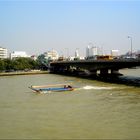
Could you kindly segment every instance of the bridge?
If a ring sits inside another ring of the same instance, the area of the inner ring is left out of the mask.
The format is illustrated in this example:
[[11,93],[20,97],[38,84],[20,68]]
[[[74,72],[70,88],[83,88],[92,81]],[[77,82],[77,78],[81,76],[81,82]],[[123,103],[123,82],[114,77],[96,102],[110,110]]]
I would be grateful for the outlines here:
[[51,73],[68,74],[87,74],[94,76],[99,75],[106,76],[110,74],[111,75],[120,75],[119,71],[120,69],[136,67],[140,66],[140,59],[113,59],[111,60],[84,60],[66,61],[59,61],[51,62],[50,65],[50,71]]

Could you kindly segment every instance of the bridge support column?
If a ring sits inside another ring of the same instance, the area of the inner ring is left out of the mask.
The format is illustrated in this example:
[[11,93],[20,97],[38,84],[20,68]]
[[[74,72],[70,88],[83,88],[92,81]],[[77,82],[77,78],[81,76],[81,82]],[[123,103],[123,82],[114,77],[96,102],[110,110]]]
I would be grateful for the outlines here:
[[100,71],[100,75],[107,76],[108,74],[108,69],[101,69]]
[[111,69],[111,75],[114,75],[119,76],[124,74],[119,73],[119,69]]
[[90,71],[90,76],[95,77],[97,76],[97,70],[90,70],[89,73]]

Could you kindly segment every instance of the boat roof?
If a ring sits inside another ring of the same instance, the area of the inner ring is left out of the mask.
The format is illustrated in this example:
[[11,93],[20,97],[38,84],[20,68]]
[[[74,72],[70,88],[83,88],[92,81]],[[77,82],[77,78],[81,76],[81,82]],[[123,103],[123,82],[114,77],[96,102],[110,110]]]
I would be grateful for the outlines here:
[[66,86],[70,86],[70,84],[56,84],[52,85],[37,85],[39,86],[35,85],[30,86],[33,88],[44,88],[47,87],[45,88],[50,87],[55,87]]

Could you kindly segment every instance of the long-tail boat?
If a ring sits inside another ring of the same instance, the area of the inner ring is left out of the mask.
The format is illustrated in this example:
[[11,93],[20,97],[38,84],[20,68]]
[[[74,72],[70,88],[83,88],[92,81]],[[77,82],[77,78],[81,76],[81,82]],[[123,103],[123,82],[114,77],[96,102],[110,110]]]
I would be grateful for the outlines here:
[[71,91],[75,89],[70,85],[68,84],[57,84],[55,85],[48,85],[34,86],[30,86],[29,88],[36,92],[40,93],[45,92],[45,93],[51,91],[55,92],[66,91]]

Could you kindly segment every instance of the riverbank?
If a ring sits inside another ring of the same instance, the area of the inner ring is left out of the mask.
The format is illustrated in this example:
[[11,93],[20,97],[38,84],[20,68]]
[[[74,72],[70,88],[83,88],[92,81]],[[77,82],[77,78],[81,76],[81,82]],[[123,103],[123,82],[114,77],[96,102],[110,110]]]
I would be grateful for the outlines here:
[[4,72],[0,73],[0,76],[8,76],[21,75],[29,75],[42,74],[47,74],[50,72],[46,71],[26,71],[28,72],[22,71],[18,71],[14,72]]

